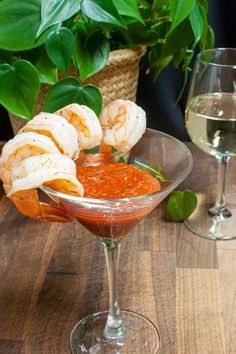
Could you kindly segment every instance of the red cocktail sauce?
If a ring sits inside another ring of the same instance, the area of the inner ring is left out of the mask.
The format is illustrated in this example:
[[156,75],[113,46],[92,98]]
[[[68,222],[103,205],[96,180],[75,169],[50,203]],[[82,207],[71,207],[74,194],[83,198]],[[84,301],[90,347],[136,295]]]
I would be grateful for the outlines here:
[[78,167],[77,172],[77,178],[83,185],[85,193],[83,197],[101,199],[113,199],[130,198],[153,193],[160,190],[160,184],[158,180],[146,172],[135,167],[124,163],[112,163],[95,166],[90,165]]
[[[83,184],[85,193],[84,197],[88,198],[103,199],[116,199],[137,197],[156,192],[160,190],[160,184],[158,180],[150,175],[146,172],[135,167],[124,163],[108,163],[99,165],[90,165],[78,166],[77,171],[77,178]],[[84,226],[97,236],[103,238],[118,239],[128,234],[135,224],[154,208],[155,204],[149,197],[147,201],[139,200],[126,203],[122,202],[114,208],[114,204],[105,202],[105,208],[98,204],[95,208],[92,202],[89,208],[84,207],[66,208],[70,213],[77,218],[80,222]]]

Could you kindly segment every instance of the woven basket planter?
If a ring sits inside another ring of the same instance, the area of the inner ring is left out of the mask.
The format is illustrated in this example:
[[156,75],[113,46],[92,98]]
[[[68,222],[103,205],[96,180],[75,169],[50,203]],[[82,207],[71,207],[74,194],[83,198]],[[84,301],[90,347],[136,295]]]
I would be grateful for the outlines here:
[[[116,99],[120,98],[135,101],[136,97],[137,88],[139,72],[139,62],[141,58],[145,53],[145,47],[137,47],[135,48],[122,49],[111,52],[107,63],[103,70],[94,75],[82,84],[94,84],[99,88],[103,98],[103,106]],[[15,134],[24,126],[27,121],[26,120],[11,113],[9,113],[10,120]],[[37,105],[36,106],[34,114],[37,114],[42,111],[44,101],[50,86],[46,85],[41,85],[41,90]],[[71,76],[76,76],[76,72],[70,72]]]

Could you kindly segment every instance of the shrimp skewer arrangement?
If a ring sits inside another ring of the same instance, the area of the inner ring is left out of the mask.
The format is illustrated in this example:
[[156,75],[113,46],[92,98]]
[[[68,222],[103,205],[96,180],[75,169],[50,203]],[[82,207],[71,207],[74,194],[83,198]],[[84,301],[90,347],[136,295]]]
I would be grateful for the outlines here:
[[36,116],[24,126],[14,138],[7,142],[2,151],[0,158],[0,177],[7,195],[22,214],[40,220],[66,222],[71,220],[59,207],[40,202],[37,190],[40,186],[46,186],[58,192],[83,197],[84,193],[83,186],[76,177],[76,165],[74,161],[78,158],[81,150],[90,149],[99,145],[112,146],[121,152],[128,152],[134,146],[146,130],[146,116],[144,111],[133,102],[119,99],[110,103],[103,110],[99,118],[89,107],[77,104],[71,104],[62,108],[53,114],[42,112]]

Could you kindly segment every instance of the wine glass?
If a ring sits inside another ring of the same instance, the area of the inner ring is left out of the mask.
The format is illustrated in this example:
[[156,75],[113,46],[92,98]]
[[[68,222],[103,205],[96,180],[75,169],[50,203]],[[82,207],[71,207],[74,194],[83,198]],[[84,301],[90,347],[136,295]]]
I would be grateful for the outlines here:
[[70,338],[70,347],[73,354],[85,353],[120,354],[153,354],[157,352],[159,345],[159,334],[154,324],[144,316],[131,311],[121,311],[119,306],[117,285],[119,252],[122,238],[129,234],[135,225],[150,212],[180,183],[186,178],[192,167],[192,157],[186,146],[175,138],[155,130],[147,129],[144,135],[131,151],[128,162],[132,164],[153,162],[158,163],[165,172],[168,180],[162,183],[161,191],[151,194],[138,197],[110,200],[83,198],[67,195],[42,187],[43,191],[56,201],[65,212],[78,221],[100,240],[104,246],[109,282],[109,310],[89,315],[78,322],[73,329]]
[[186,124],[187,130],[192,141],[203,151],[216,157],[218,161],[218,183],[216,200],[214,205],[201,204],[185,223],[186,227],[195,234],[202,237],[210,239],[223,240],[236,238],[236,206],[226,206],[225,195],[226,176],[228,163],[231,157],[236,156],[236,49],[226,48],[217,48],[201,52],[197,57],[193,73],[186,109]]

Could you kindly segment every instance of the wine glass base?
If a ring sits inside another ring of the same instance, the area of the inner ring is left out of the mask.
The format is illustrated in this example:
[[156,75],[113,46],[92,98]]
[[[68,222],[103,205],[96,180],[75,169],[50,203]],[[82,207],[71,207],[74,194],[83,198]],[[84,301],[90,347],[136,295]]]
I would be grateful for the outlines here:
[[194,234],[201,237],[211,240],[230,240],[236,238],[236,205],[227,205],[228,209],[230,210],[230,214],[225,215],[214,216],[209,213],[209,208],[210,210],[211,205],[207,204],[203,204],[198,206],[194,213],[185,222],[185,226]]
[[70,338],[70,345],[71,353],[76,354],[84,353],[95,354],[155,354],[158,350],[160,342],[159,334],[157,329],[152,322],[145,317],[137,313],[129,311],[121,311],[121,315],[126,332],[124,336],[117,339],[108,339],[103,336],[103,333],[108,315],[108,311],[104,311],[87,316],[78,322],[72,330]]

